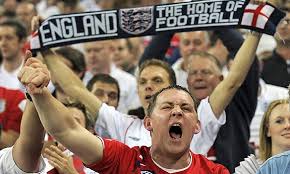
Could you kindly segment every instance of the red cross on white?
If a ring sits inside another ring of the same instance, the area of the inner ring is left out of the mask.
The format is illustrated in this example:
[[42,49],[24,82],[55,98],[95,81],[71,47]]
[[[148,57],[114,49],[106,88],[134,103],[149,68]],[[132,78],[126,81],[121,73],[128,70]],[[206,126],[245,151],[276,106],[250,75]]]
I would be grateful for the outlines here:
[[244,12],[241,24],[243,25],[256,27],[259,28],[264,29],[265,26],[269,18],[274,11],[274,9],[272,6],[265,4],[267,5],[260,5],[252,4],[248,4],[245,9]]

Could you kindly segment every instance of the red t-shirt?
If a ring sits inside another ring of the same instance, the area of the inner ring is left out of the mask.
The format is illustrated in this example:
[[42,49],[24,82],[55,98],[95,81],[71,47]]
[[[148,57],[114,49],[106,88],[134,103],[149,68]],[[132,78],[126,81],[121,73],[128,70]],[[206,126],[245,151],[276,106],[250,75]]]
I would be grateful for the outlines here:
[[17,132],[20,132],[20,126],[22,115],[22,111],[19,106],[20,106],[20,103],[25,101],[25,96],[21,91],[17,90],[13,90],[1,87],[0,88],[0,123],[2,127],[2,129],[6,131],[9,130],[13,130]]
[[[103,174],[112,174],[110,173],[119,174],[127,174],[132,173],[141,174],[139,173],[146,174],[169,174],[160,168],[153,162],[149,152],[150,148],[146,146],[129,148],[129,147],[117,141],[108,139],[104,139],[104,147],[103,158],[100,162],[87,166],[91,169]],[[175,174],[194,174],[192,173],[201,174],[229,174],[229,171],[223,166],[219,164],[216,164],[206,159],[204,156],[191,153],[192,157],[192,162],[190,166],[186,169],[182,171],[175,172]]]

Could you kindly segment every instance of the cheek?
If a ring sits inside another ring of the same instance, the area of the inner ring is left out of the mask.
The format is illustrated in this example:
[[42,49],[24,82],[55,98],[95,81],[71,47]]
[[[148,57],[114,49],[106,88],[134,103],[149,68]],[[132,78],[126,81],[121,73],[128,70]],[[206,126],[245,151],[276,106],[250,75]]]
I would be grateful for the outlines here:
[[268,136],[274,136],[278,134],[279,132],[283,130],[283,127],[278,125],[270,125],[268,131]]

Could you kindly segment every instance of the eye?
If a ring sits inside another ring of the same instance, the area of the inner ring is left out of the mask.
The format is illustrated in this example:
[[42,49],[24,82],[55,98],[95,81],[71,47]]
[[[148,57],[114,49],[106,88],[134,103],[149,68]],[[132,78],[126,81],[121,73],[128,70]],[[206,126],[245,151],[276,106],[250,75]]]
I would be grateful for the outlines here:
[[173,107],[169,105],[165,105],[161,107],[161,109],[166,110],[168,110],[172,108]]
[[143,85],[147,82],[144,80],[140,80],[138,81],[139,85]]
[[160,78],[155,78],[154,81],[156,83],[162,83],[164,81]]
[[283,124],[284,123],[284,119],[280,119],[282,118],[275,120],[275,123],[279,124]]
[[183,45],[188,46],[190,43],[190,41],[188,40],[184,40],[182,41]]
[[117,99],[117,93],[114,92],[110,92],[108,95],[109,98],[113,100]]

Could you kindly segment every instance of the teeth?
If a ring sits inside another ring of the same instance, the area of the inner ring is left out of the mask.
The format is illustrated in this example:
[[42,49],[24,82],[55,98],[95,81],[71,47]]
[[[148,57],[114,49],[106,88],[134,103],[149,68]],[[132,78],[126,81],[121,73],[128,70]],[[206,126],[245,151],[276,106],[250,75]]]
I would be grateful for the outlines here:
[[178,123],[174,123],[176,124],[173,124],[173,126],[180,126],[178,127],[182,126]]

